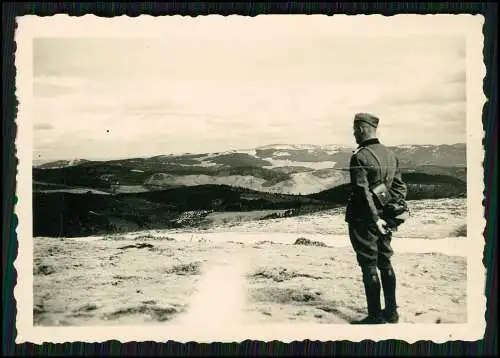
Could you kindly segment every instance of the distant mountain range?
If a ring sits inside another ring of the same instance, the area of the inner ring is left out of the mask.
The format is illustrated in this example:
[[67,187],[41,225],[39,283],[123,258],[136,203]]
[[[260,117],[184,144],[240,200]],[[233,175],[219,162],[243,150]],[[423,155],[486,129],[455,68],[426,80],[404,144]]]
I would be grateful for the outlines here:
[[[349,160],[354,149],[336,146],[292,145],[270,145],[254,149],[214,153],[173,155],[164,155],[147,158],[137,158],[103,161],[76,160],[52,162],[33,167],[33,179],[40,183],[36,189],[51,189],[43,186],[56,184],[71,187],[84,187],[115,192],[138,192],[186,186],[206,185],[210,184],[234,186],[267,192],[293,194],[310,194],[336,187],[349,182],[348,171]],[[434,175],[442,175],[466,181],[466,144],[422,146],[400,146],[391,148],[399,156],[403,174],[416,173]]]
[[[130,229],[175,227],[176,220],[186,212],[194,210],[215,211],[284,210],[293,215],[344,205],[350,193],[348,165],[354,147],[275,144],[248,150],[238,150],[216,153],[171,155],[103,161],[79,160],[49,162],[33,167],[34,215],[35,234],[51,236],[90,234],[94,233]],[[466,196],[466,144],[449,145],[420,145],[391,147],[399,158],[404,178],[409,188],[409,199],[419,199],[461,197]]]

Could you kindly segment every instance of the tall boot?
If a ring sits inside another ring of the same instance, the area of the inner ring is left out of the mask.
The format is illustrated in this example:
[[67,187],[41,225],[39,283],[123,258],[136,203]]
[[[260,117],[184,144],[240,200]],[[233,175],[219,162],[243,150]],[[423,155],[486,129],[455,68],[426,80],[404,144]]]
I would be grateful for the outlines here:
[[384,295],[385,307],[383,313],[384,318],[387,322],[392,323],[397,323],[399,320],[399,316],[397,311],[396,292],[396,277],[393,269],[391,267],[380,270],[381,275],[381,279],[383,290]]
[[381,287],[379,278],[377,272],[371,272],[363,275],[363,280],[368,309],[368,316],[361,320],[352,322],[352,324],[381,324],[385,323],[382,314],[380,295]]

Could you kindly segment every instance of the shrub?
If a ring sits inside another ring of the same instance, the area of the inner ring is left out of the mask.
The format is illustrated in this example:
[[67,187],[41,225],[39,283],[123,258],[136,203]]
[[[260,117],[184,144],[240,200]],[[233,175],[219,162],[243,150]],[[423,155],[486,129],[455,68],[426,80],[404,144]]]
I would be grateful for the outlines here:
[[452,234],[455,237],[467,237],[467,226],[465,223],[454,230]]
[[328,246],[324,243],[319,241],[312,241],[306,238],[300,237],[302,238],[298,238],[295,242],[294,245],[298,245],[313,246],[325,247]]
[[35,266],[34,274],[37,275],[41,275],[45,276],[50,275],[56,272],[55,268],[53,266],[49,265],[41,265],[36,267]]
[[301,273],[281,267],[275,267],[273,268],[261,268],[256,271],[251,277],[256,278],[260,278],[271,279],[276,282],[282,282],[286,280],[290,280],[294,278],[302,278],[320,279],[323,277],[315,276],[305,273]]
[[191,262],[193,263],[183,264],[179,264],[175,265],[169,269],[168,268],[167,273],[181,275],[196,275],[200,274],[200,262]]

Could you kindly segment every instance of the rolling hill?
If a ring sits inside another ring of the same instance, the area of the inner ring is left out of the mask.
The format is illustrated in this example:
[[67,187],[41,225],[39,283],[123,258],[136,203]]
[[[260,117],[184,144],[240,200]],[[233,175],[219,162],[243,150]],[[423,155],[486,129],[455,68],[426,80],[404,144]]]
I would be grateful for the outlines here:
[[[39,236],[81,236],[144,229],[156,229],[198,225],[209,212],[239,212],[265,210],[273,211],[268,218],[286,215],[298,215],[345,205],[350,194],[348,164],[353,149],[335,146],[291,145],[270,145],[254,149],[216,153],[172,155],[104,161],[75,160],[54,162],[33,167],[34,235]],[[408,200],[466,197],[466,157],[464,144],[436,146],[406,146],[393,148],[400,159],[404,179],[408,186]]]
[[[33,180],[38,183],[35,189],[47,190],[39,185],[55,184],[68,186],[107,190],[111,192],[137,192],[166,189],[174,187],[206,185],[225,185],[242,187],[265,192],[293,194],[311,194],[347,183],[349,179],[347,168],[353,148],[346,148],[334,146],[290,145],[272,145],[249,150],[216,153],[175,155],[164,155],[147,158],[136,158],[107,161],[79,161],[68,162],[66,166],[60,161],[33,168]],[[419,173],[433,175],[444,175],[466,181],[466,144],[423,146],[401,146],[392,148],[400,159],[403,173]]]
[[190,187],[182,187],[152,192],[132,193],[111,195],[93,194],[95,193],[79,194],[64,192],[35,192],[33,200],[33,220],[35,236],[61,236],[65,237],[82,236],[134,230],[175,228],[197,225],[208,213],[215,212],[267,210],[276,211],[286,211],[285,215],[293,215],[327,209],[338,206],[336,203],[310,197],[268,193],[222,185],[203,185]]

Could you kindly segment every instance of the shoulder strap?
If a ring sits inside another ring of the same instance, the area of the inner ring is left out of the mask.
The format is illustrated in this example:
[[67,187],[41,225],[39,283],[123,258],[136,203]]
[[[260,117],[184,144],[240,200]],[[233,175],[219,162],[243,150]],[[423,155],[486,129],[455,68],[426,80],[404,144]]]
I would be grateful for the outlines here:
[[379,167],[379,171],[381,180],[385,181],[386,178],[382,176],[382,164],[378,156],[375,152],[375,151],[370,148],[367,146],[361,148],[366,149],[370,152],[377,162]]
[[356,149],[355,149],[353,153],[354,155],[357,154],[360,150],[364,148],[365,147],[360,147]]

